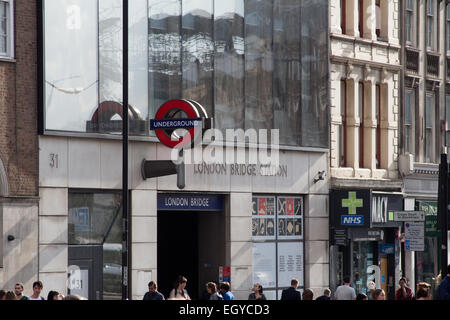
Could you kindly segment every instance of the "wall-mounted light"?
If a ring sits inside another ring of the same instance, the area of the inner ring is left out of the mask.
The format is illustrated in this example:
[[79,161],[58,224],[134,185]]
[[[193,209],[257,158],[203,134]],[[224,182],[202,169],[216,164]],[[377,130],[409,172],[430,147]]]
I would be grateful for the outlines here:
[[316,183],[321,180],[325,180],[324,179],[326,175],[326,173],[324,169],[323,171],[319,171],[314,179],[314,183]]

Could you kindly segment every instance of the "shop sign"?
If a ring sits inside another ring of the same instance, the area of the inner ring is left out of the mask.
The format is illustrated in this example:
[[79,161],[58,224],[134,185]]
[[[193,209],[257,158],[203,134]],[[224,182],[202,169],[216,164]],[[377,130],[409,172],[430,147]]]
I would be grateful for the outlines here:
[[332,232],[332,240],[334,245],[338,245],[345,246],[348,244],[347,235],[347,233],[346,229],[333,229]]
[[439,237],[440,235],[440,233],[437,229],[437,225],[438,221],[437,215],[427,215],[429,216],[425,216],[425,236],[428,237]]
[[186,194],[180,193],[178,194],[158,194],[157,205],[158,210],[173,211],[223,211],[223,195]]
[[382,255],[389,255],[394,254],[395,250],[395,248],[394,244],[379,244],[379,254]]
[[405,222],[405,251],[424,251],[424,222]]
[[330,221],[331,227],[369,227],[369,225],[371,214],[371,199],[372,197],[371,190],[330,190]]
[[353,240],[354,241],[382,241],[384,238],[384,234],[383,230],[378,229],[360,228],[354,228],[349,230],[349,238]]
[[437,216],[437,202],[435,201],[423,201],[419,200],[418,202],[417,200],[418,209],[424,211],[425,213],[425,236],[428,237],[439,237],[440,233],[437,229],[437,225],[438,221]]
[[403,209],[403,196],[394,194],[384,194],[372,193],[372,200],[371,223],[371,227],[399,227],[402,225],[400,223],[395,221],[394,212],[398,211]]

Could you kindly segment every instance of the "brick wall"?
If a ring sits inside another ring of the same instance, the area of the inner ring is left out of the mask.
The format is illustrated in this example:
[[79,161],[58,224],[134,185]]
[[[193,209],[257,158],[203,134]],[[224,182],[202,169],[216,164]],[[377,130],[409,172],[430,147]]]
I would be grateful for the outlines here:
[[37,196],[38,162],[37,117],[37,39],[36,0],[14,0],[14,10],[15,61],[0,61],[0,157],[7,172],[9,191],[9,196]]

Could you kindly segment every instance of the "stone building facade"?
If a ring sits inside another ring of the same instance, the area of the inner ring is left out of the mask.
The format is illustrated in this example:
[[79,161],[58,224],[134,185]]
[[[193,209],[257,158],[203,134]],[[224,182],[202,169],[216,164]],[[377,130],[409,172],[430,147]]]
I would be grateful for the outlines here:
[[[330,225],[331,248],[330,253],[331,265],[330,284],[332,288],[340,283],[343,275],[350,275],[360,292],[367,290],[368,275],[371,265],[362,265],[355,258],[364,252],[376,267],[386,268],[386,281],[382,283],[377,279],[377,285],[392,292],[395,279],[399,277],[399,261],[393,262],[389,257],[385,260],[373,243],[383,243],[395,233],[395,229],[379,223],[374,215],[377,211],[376,199],[397,196],[401,189],[402,183],[398,173],[399,139],[401,68],[401,58],[399,1],[355,0],[332,0],[330,4],[330,81],[331,99],[330,204],[333,191],[366,191],[370,193],[371,204],[364,204],[364,210],[372,211],[372,216],[367,216],[371,223],[364,223],[365,228],[355,225],[345,225],[339,222]],[[346,236],[347,245],[337,245],[334,240],[335,232],[342,229]],[[381,230],[384,236],[374,238],[367,235]],[[355,236],[359,232],[365,233],[365,236]],[[400,250],[396,249],[396,258],[400,255]]]
[[0,1],[1,15],[0,62],[0,129],[0,283],[2,289],[13,290],[15,282],[22,282],[25,286],[26,292],[30,294],[32,283],[38,278],[38,166],[37,111],[38,92],[37,87],[37,36],[36,1],[12,0]]

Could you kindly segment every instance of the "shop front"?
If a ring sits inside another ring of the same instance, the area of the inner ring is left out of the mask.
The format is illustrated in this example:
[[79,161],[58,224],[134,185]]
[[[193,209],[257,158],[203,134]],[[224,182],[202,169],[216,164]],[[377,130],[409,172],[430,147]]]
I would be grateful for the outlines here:
[[385,290],[388,299],[393,299],[395,292],[395,286],[400,276],[400,244],[399,237],[401,224],[394,221],[394,211],[401,210],[403,198],[400,194],[376,192],[371,190],[330,190],[330,240],[331,246],[330,250],[331,262],[330,287],[334,290],[341,284],[344,276],[351,276],[352,284],[357,293],[370,294],[369,284],[373,281],[376,287]]

